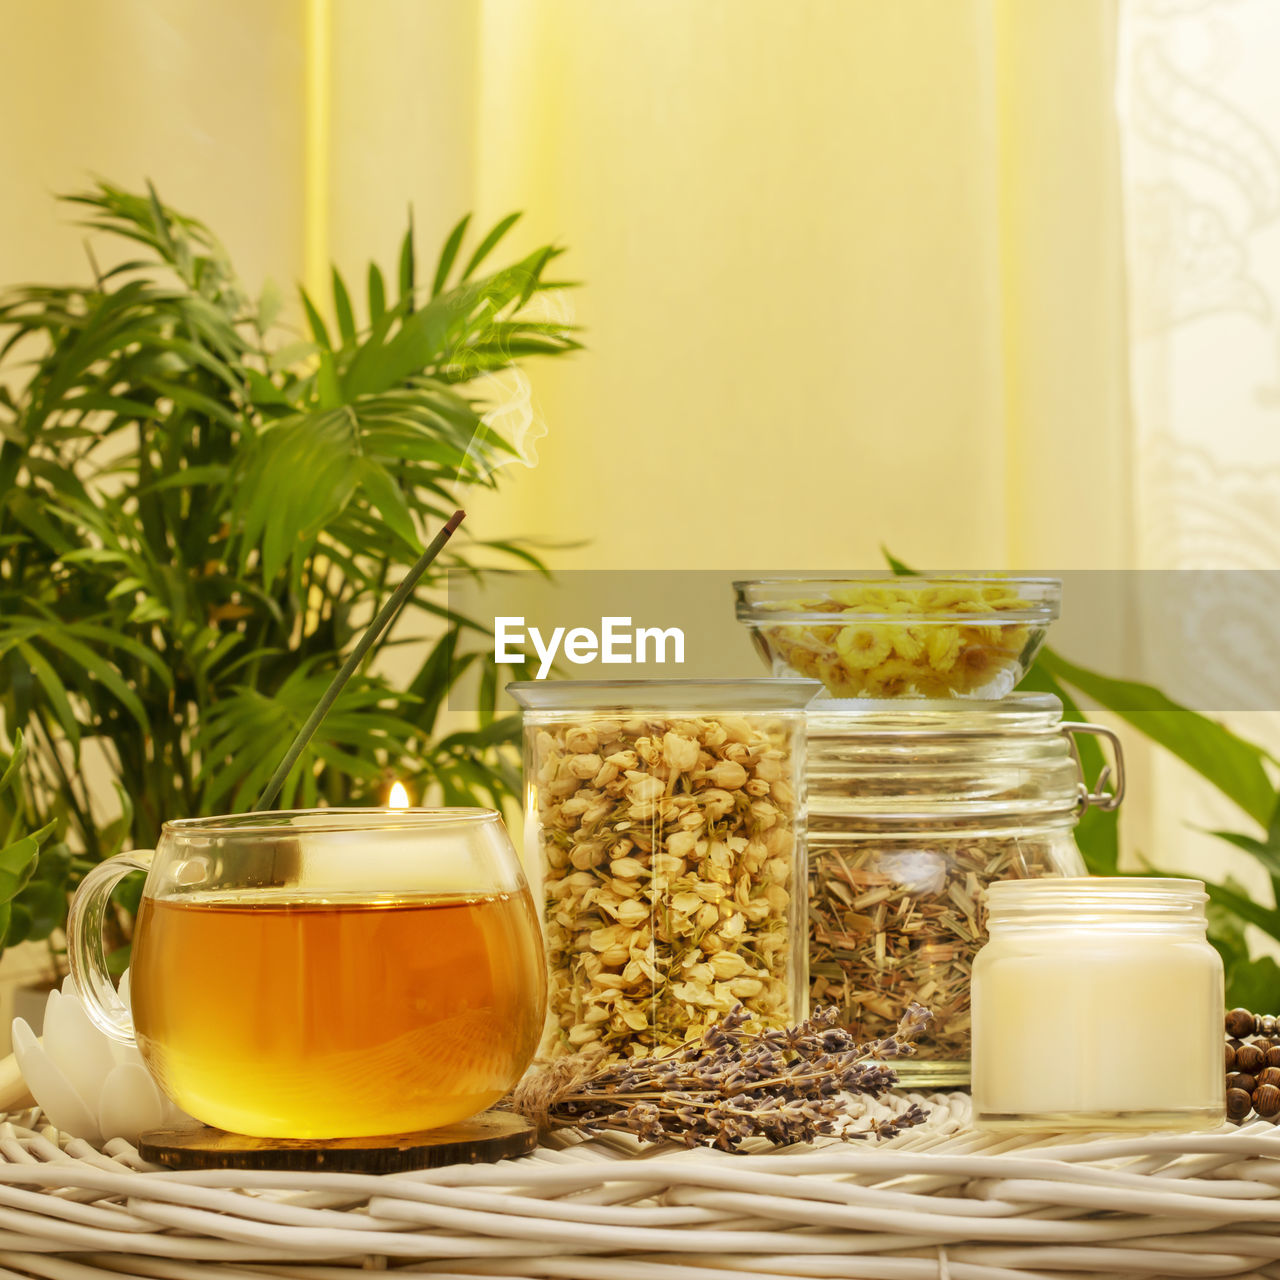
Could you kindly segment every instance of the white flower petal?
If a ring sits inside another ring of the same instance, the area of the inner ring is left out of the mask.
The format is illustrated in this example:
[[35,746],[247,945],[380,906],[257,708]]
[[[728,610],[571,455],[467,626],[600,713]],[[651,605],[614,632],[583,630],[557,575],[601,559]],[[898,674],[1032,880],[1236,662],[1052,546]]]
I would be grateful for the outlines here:
[[108,1045],[112,1060],[112,1065],[129,1064],[142,1064],[143,1060],[137,1046],[112,1039],[108,1041]]
[[[104,1135],[135,1143],[141,1133],[154,1128],[186,1128],[200,1125],[166,1096],[150,1074],[137,1047],[110,1038],[91,1022],[72,980],[68,977],[59,992],[51,992],[45,1010],[45,1035],[43,1045],[20,1018],[13,1023],[14,1053],[26,1084],[52,1124],[73,1136],[101,1145]],[[121,984],[121,998],[129,1005],[128,973]]]
[[110,1039],[93,1024],[77,996],[50,992],[46,1007],[43,1034],[44,1052],[57,1066],[81,1098],[88,1100],[96,1098],[102,1083],[115,1061],[110,1049]]
[[17,1017],[12,1026],[14,1053],[31,1093],[52,1124],[63,1131],[92,1143],[100,1143],[102,1135],[97,1122],[86,1103],[46,1053],[25,1020]]
[[103,1133],[122,1138],[136,1145],[140,1134],[161,1127],[164,1122],[166,1102],[154,1081],[145,1068],[139,1065],[123,1064],[113,1068],[103,1083],[98,1106],[100,1127]]

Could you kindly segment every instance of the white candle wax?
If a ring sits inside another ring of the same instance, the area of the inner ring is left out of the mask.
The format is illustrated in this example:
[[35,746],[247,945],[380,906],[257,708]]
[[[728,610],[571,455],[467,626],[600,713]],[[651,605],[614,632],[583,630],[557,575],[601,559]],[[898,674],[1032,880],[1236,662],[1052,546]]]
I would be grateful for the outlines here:
[[[1126,902],[1125,887],[1134,881],[1045,881],[1046,892],[1015,886],[1023,911],[993,895],[991,939],[975,960],[972,991],[974,1112],[979,1122],[991,1126],[1156,1126],[1213,1124],[1222,1119],[1225,1091],[1222,1038],[1223,982],[1221,961],[1204,936],[1202,903],[1188,914],[1187,891],[1176,891],[1166,914],[1159,907],[1160,884],[1191,885],[1197,882],[1137,881],[1139,900]],[[1064,904],[1054,912],[1048,909],[1055,892]],[[1070,886],[1089,886],[1079,894]]]

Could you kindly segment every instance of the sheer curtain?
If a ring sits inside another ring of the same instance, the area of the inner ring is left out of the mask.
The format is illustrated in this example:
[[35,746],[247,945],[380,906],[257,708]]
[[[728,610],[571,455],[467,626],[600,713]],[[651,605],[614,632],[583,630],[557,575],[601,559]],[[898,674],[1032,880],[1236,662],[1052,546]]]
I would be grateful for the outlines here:
[[1131,345],[1137,450],[1136,501],[1140,527],[1139,558],[1144,567],[1280,568],[1280,75],[1280,7],[1271,0],[1125,0],[1122,11],[1121,111],[1131,288]]
[[[1280,570],[1280,76],[1280,7],[1271,0],[1121,0],[1118,93],[1129,284],[1129,342],[1134,419],[1136,563],[1147,569]],[[1257,577],[1241,592],[1223,575],[1198,579],[1196,606],[1182,617],[1148,616],[1143,640],[1150,656],[1195,666],[1195,690],[1207,708],[1263,707],[1227,717],[1237,730],[1280,750],[1280,666],[1275,659],[1280,592]],[[1264,901],[1271,894],[1264,874],[1246,857],[1231,857],[1200,828],[1243,824],[1241,817],[1169,760],[1154,761],[1149,793],[1177,801],[1154,807],[1146,854],[1161,865],[1235,875]]]

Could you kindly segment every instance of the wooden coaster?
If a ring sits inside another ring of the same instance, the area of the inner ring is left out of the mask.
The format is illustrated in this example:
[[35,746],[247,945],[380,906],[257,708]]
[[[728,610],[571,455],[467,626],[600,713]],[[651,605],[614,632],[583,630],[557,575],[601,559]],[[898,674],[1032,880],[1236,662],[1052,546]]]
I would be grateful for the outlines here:
[[387,1173],[465,1163],[490,1162],[530,1154],[537,1145],[537,1129],[524,1118],[508,1112],[487,1111],[464,1122],[428,1131],[379,1137],[320,1140],[298,1140],[246,1137],[207,1127],[185,1131],[158,1130],[143,1134],[137,1146],[143,1159],[174,1169],[201,1169],[222,1168]]

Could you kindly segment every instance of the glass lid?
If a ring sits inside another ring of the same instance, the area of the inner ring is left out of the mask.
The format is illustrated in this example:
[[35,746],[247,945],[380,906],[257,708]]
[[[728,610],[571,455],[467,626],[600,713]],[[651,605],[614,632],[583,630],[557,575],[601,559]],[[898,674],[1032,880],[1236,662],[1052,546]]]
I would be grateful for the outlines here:
[[539,711],[590,710],[626,712],[641,708],[694,713],[759,712],[803,709],[823,688],[817,680],[761,677],[735,680],[657,679],[595,681],[554,680],[510,682],[505,688],[522,709]]
[[827,732],[934,736],[956,734],[1017,734],[1059,731],[1063,710],[1061,700],[1049,693],[1015,692],[993,701],[950,699],[887,700],[875,698],[825,699],[810,706],[808,718],[811,733]]

